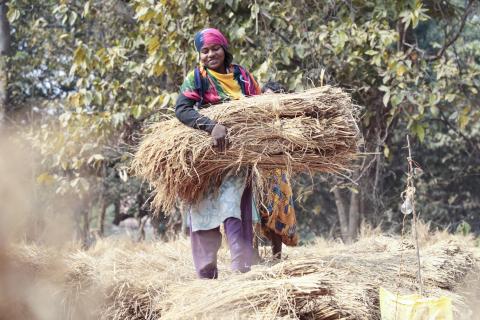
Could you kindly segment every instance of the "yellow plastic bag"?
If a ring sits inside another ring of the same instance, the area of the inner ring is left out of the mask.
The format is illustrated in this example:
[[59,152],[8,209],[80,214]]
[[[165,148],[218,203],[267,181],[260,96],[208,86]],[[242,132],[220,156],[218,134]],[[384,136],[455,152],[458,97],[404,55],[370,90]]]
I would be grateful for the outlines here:
[[452,303],[450,298],[444,296],[439,298],[426,298],[417,294],[407,295],[398,295],[380,287],[380,300],[381,320],[453,320]]

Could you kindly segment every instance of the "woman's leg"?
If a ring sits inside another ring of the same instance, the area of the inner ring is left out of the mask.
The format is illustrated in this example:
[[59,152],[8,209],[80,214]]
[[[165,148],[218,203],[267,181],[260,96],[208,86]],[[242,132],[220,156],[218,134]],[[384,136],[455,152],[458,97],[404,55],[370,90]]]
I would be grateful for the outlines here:
[[250,258],[252,248],[248,246],[243,236],[242,223],[241,219],[235,218],[227,218],[224,222],[224,226],[227,239],[229,246],[231,257],[231,269],[234,271],[246,272],[250,270],[251,263]]
[[282,243],[282,237],[274,232],[272,232],[271,240],[272,242],[272,248],[273,258],[276,259],[281,259]]
[[191,242],[193,259],[197,275],[200,278],[215,279],[218,277],[217,260],[217,253],[221,244],[221,235],[219,227],[209,230],[201,230],[190,233]]
[[259,249],[259,243],[262,242],[259,235],[261,234],[261,227],[260,223],[256,223],[254,226],[253,246],[252,263],[253,264],[260,264],[262,261],[262,257],[260,256]]
[[242,236],[244,243],[244,257],[246,265],[250,268],[253,258],[254,251],[253,244],[253,238],[252,199],[253,196],[252,191],[252,187],[248,184],[245,188],[242,194],[240,206],[241,214]]

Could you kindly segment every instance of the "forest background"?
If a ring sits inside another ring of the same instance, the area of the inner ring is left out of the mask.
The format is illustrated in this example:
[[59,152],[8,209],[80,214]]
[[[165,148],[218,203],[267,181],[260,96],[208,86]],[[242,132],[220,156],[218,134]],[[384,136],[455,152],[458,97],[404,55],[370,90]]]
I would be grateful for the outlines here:
[[[55,0],[3,0],[0,5],[0,124],[2,135],[13,134],[9,139],[30,156],[23,174],[36,184],[26,186],[23,195],[31,205],[35,224],[26,237],[41,238],[45,232],[45,219],[70,220],[75,237],[87,243],[92,236],[109,234],[112,225],[129,216],[139,218],[148,214],[149,185],[129,175],[129,162],[147,124],[172,116],[179,85],[199,60],[193,46],[193,34],[208,25],[224,31],[230,41],[234,60],[252,71],[261,84],[270,79],[282,82],[291,92],[326,84],[338,86],[349,92],[361,111],[359,125],[363,134],[363,151],[367,152],[348,178],[323,175],[300,175],[293,178],[299,229],[304,241],[319,235],[340,237],[345,241],[355,240],[362,222],[390,232],[400,232],[403,216],[400,209],[407,171],[406,135],[411,137],[413,156],[419,167],[416,171],[416,206],[422,220],[429,222],[432,228],[446,228],[453,232],[480,232],[480,10],[478,0],[391,1],[387,0],[288,0],[284,1],[192,0]],[[176,232],[179,220],[163,215],[152,222],[160,234]],[[1,157],[10,156],[4,149]]]

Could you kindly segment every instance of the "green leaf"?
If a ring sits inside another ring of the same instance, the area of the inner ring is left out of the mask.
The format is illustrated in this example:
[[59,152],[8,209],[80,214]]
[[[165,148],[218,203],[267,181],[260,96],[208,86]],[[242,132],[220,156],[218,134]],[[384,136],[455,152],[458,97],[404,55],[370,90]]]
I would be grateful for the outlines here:
[[458,118],[458,123],[460,127],[461,130],[464,130],[467,124],[468,124],[470,120],[468,115],[462,113]]
[[163,99],[163,95],[159,95],[157,96],[149,103],[147,108],[150,110],[153,110],[158,102],[162,99]]
[[283,60],[283,62],[285,65],[289,65],[290,64],[290,60],[288,51],[285,49],[281,51],[281,56]]
[[392,95],[390,99],[391,104],[395,107],[399,105],[403,100],[405,96],[403,92],[399,94]]
[[234,39],[244,39],[245,35],[246,35],[246,31],[244,27],[241,27],[239,28],[234,31]]
[[251,14],[252,18],[255,18],[258,14],[260,11],[260,7],[256,2],[252,5],[251,10]]
[[140,117],[142,113],[142,105],[134,105],[132,108],[131,112],[135,119],[136,117],[136,119],[140,118]]
[[148,22],[154,18],[156,14],[155,11],[154,11],[147,6],[148,7],[142,7],[137,13],[134,18],[139,20],[140,21],[144,22]]
[[161,104],[160,108],[164,108],[167,107],[171,99],[171,95],[169,94],[168,94],[164,97],[162,105]]
[[456,96],[456,94],[449,93],[449,95],[448,93],[445,97],[445,100],[449,102],[453,102],[455,100]]
[[43,172],[43,173],[38,176],[37,175],[36,181],[38,184],[45,185],[52,185],[55,180],[53,176],[52,176],[47,172]]
[[414,126],[414,131],[419,140],[419,141],[423,143],[425,136],[425,129],[422,125],[418,124]]
[[7,18],[8,20],[11,24],[15,22],[20,16],[20,11],[17,9],[9,9],[7,14]]
[[89,0],[85,3],[83,13],[82,12],[82,17],[86,17],[90,14],[91,4],[91,0]]
[[390,88],[384,85],[382,85],[378,87],[379,90],[385,92],[389,92],[390,90]]
[[388,159],[390,154],[390,150],[388,146],[386,145],[384,145],[384,149],[383,151],[385,158],[387,158]]
[[356,188],[351,186],[346,187],[353,193],[358,194],[359,192],[360,191]]
[[399,77],[403,76],[404,73],[408,71],[407,67],[403,64],[399,64],[397,67],[396,71],[396,75]]
[[418,107],[418,111],[420,115],[423,115],[424,113],[424,109],[425,109],[423,105],[421,104],[419,104]]
[[456,229],[456,233],[459,234],[464,235],[462,236],[467,236],[471,233],[471,229],[472,229],[469,223],[465,221],[461,221],[463,222],[459,224]]
[[154,55],[157,51],[160,46],[160,40],[158,36],[155,36],[151,38],[147,41],[148,54],[150,55]]
[[69,17],[69,21],[68,21],[70,26],[73,26],[75,23],[78,17],[78,14],[74,11],[72,11]]
[[263,62],[257,70],[256,69],[255,75],[257,79],[258,80],[262,81],[263,79],[267,77],[267,73],[269,68],[269,64],[270,60],[268,58],[267,60]]
[[295,51],[297,55],[300,59],[304,59],[305,55],[305,50],[303,45],[300,44],[295,46]]
[[430,93],[429,100],[429,105],[432,106],[433,106],[439,102],[439,97],[438,99],[437,95],[432,93],[431,95]]
[[85,61],[86,55],[85,49],[81,46],[80,46],[76,48],[73,55],[74,56],[73,61],[75,64],[79,65],[83,63]]
[[383,103],[386,108],[388,105],[388,103],[390,99],[390,91],[387,91],[383,97]]

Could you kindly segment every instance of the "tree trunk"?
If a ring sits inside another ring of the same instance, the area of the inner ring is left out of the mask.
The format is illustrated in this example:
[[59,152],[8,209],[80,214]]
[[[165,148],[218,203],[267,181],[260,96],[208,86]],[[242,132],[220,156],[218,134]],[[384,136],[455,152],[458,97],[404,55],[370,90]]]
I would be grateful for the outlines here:
[[103,163],[102,166],[102,184],[101,205],[99,223],[99,236],[104,237],[105,218],[106,214],[107,204],[106,180],[106,173],[107,169],[105,163]]
[[[349,197],[344,194],[341,189],[335,187],[333,191],[340,225],[341,233],[342,240],[346,243],[351,243],[357,238],[359,231],[361,212],[361,197],[359,192],[349,191]],[[350,201],[346,200],[349,198]]]
[[7,18],[7,12],[8,8],[6,4],[7,1],[2,1],[0,4],[0,129],[4,127],[5,117],[8,101],[7,87],[8,83],[8,78],[7,57],[9,53],[10,45],[10,27],[9,22]]
[[342,240],[347,243],[350,242],[349,235],[349,224],[348,220],[349,220],[348,214],[346,210],[346,206],[344,197],[343,197],[340,189],[335,187],[333,191],[335,199],[335,202],[337,209],[338,216],[340,225],[341,233]]
[[89,213],[90,207],[86,208],[82,208],[82,213],[81,211],[82,217],[82,243],[85,249],[89,247],[89,231],[90,233],[89,226]]
[[350,203],[349,213],[349,217],[348,236],[350,241],[353,241],[357,239],[360,223],[360,197],[358,192],[351,192]]
[[107,200],[104,194],[102,197],[101,203],[101,207],[99,223],[100,224],[99,229],[99,235],[102,237],[104,237],[105,227],[105,220],[107,205]]
[[114,200],[114,215],[113,224],[117,225],[118,226],[121,220],[120,211],[120,199],[118,198]]

